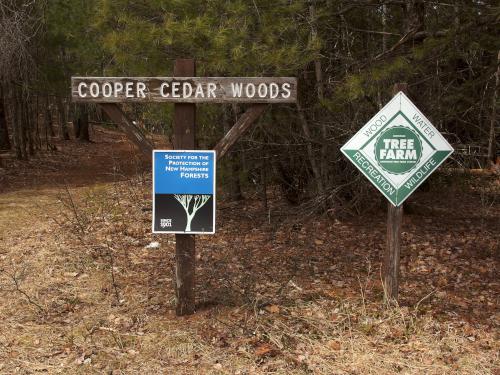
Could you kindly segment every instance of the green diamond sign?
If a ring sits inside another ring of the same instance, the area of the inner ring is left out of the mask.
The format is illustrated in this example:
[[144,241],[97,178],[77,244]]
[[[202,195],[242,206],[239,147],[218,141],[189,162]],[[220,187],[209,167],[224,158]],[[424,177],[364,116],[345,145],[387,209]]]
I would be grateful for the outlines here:
[[400,206],[413,191],[453,152],[453,148],[449,144],[431,123],[408,98],[403,92],[400,92],[340,149],[349,159],[385,196],[394,206]]

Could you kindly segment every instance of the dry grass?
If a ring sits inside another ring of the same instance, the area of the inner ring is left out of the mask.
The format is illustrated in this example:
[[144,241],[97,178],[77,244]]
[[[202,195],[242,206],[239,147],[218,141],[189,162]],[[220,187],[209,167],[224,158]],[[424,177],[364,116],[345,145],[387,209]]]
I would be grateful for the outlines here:
[[[221,206],[218,235],[198,238],[198,292],[200,299],[199,313],[187,318],[176,318],[172,311],[174,300],[172,285],[174,244],[171,237],[149,234],[149,181],[131,180],[126,182],[52,192],[11,193],[0,201],[1,234],[0,268],[0,373],[133,374],[497,374],[499,369],[498,310],[486,304],[497,291],[496,285],[475,308],[485,308],[491,318],[479,321],[469,320],[464,311],[448,306],[444,314],[434,308],[443,302],[424,284],[413,292],[419,298],[402,306],[383,306],[378,274],[373,268],[373,259],[363,260],[362,269],[352,273],[347,271],[356,264],[351,255],[355,249],[342,239],[332,242],[328,236],[310,246],[311,240],[324,230],[324,223],[312,223],[295,233],[284,223],[256,228],[256,220],[251,207],[229,208],[231,215]],[[162,242],[159,249],[144,248],[153,240]],[[350,230],[349,225],[339,224],[336,230]]]

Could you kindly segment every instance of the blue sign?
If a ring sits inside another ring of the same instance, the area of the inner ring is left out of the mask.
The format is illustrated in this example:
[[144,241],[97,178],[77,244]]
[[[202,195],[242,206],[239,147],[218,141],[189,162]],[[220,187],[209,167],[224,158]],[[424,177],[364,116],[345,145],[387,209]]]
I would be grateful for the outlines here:
[[162,150],[153,150],[153,233],[179,233],[192,234],[215,233],[215,178],[216,160],[215,151]]

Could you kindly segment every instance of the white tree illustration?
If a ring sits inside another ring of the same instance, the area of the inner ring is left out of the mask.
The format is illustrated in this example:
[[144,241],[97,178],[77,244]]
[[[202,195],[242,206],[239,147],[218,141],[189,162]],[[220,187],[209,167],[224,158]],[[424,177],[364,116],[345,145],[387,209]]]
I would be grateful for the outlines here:
[[[186,226],[185,231],[191,231],[191,224],[192,220],[196,213],[201,207],[205,205],[208,200],[210,199],[211,195],[195,195],[175,194],[175,198],[183,207],[186,213],[187,217],[187,222]],[[189,211],[191,207],[191,212]],[[193,204],[190,203],[193,202]]]

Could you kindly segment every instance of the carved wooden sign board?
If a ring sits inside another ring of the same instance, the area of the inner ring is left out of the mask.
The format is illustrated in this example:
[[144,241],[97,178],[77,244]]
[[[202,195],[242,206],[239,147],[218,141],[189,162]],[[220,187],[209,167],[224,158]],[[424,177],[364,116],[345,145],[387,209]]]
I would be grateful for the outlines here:
[[184,103],[295,103],[297,94],[297,83],[295,78],[287,77],[213,77],[207,78],[199,77],[72,77],[72,100],[78,102],[116,103],[121,102],[161,102]]

